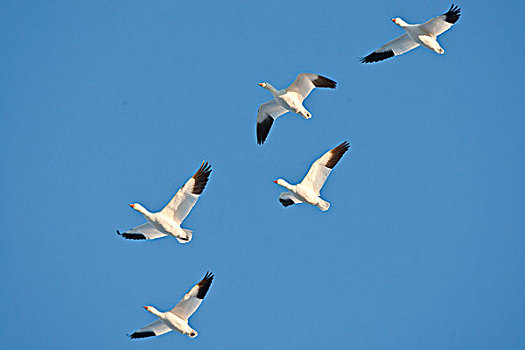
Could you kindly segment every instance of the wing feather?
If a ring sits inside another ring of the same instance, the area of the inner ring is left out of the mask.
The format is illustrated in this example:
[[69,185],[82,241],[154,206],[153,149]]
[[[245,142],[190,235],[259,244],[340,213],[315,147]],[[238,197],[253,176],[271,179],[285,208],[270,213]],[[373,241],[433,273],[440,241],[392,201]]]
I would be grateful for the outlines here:
[[197,172],[187,181],[183,187],[178,190],[178,191],[168,204],[161,210],[161,214],[172,218],[179,224],[181,224],[196,203],[199,197],[202,193],[208,181],[211,171],[211,166],[207,162],[203,162]]
[[302,202],[296,195],[291,192],[282,192],[279,197],[279,200],[281,204],[285,207],[287,207],[295,204],[302,203]]
[[195,312],[200,305],[206,294],[209,289],[214,277],[214,275],[208,271],[203,279],[192,288],[179,302],[170,312],[186,320]]
[[420,27],[428,33],[436,37],[449,29],[456,23],[459,18],[461,14],[461,10],[457,5],[452,4],[450,8],[447,12],[442,15],[435,17],[420,25]]
[[137,226],[127,231],[122,233],[118,229],[116,233],[126,239],[137,240],[150,240],[160,238],[167,235],[159,231],[151,224],[148,221],[147,223]]
[[144,338],[148,337],[157,336],[164,334],[171,331],[171,328],[170,328],[160,320],[157,320],[145,326],[131,334],[128,336],[132,339]]
[[259,107],[257,118],[257,126],[256,131],[258,144],[263,144],[265,141],[269,133],[274,120],[280,116],[288,111],[288,110],[281,106],[273,99],[263,104]]
[[407,52],[419,46],[419,44],[413,41],[406,33],[386,43],[378,49],[372,53],[365,57],[361,59],[361,63],[369,63],[381,61],[391,57],[397,56]]
[[319,195],[320,191],[324,184],[331,171],[335,166],[344,154],[350,147],[349,143],[346,141],[331,150],[327,152],[321,157],[314,162],[308,172],[304,179],[302,180],[301,185],[307,186],[311,188]]
[[320,75],[311,73],[300,73],[296,78],[294,82],[286,89],[289,92],[296,92],[301,96],[303,101],[310,93],[313,89],[317,87],[322,88],[335,88],[337,83],[330,79]]

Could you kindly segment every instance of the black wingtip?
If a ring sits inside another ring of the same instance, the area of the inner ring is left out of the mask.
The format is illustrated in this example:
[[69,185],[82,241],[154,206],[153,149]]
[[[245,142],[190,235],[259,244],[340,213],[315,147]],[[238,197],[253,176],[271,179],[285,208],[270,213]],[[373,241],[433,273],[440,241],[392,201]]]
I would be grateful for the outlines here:
[[132,339],[137,339],[149,337],[156,336],[156,334],[152,331],[146,331],[142,332],[135,332],[127,336],[130,337]]
[[330,151],[331,152],[331,156],[329,160],[327,161],[326,166],[328,168],[332,170],[342,157],[348,150],[350,148],[350,144],[346,141],[345,141]]
[[394,52],[391,50],[387,51],[381,52],[374,52],[365,57],[361,58],[360,61],[362,63],[372,63],[384,60],[395,56]]
[[207,271],[203,279],[198,283],[199,289],[199,290],[196,297],[199,299],[204,299],[204,298],[210,287],[214,277],[213,273],[209,271]]
[[207,271],[203,279],[200,283],[204,282],[211,283],[213,281],[214,275],[212,272],[208,271]]
[[193,188],[192,193],[198,195],[202,194],[203,191],[209,179],[209,177],[212,171],[211,169],[211,165],[207,162],[203,161],[200,167],[193,177],[195,181],[194,187]]
[[338,146],[336,147],[339,148],[339,147],[344,151],[342,152],[346,152],[350,147],[350,145],[348,141],[345,141]]
[[202,173],[208,175],[212,172],[211,167],[211,163],[210,165],[207,161],[203,161],[200,167],[195,175]]
[[287,199],[279,198],[279,200],[284,207],[287,207],[292,205],[296,203],[291,199]]
[[461,14],[461,10],[457,5],[453,4],[452,4],[450,8],[444,15],[446,16],[445,21],[452,24],[456,23],[456,21],[460,18]]
[[261,122],[257,124],[257,128],[256,132],[257,136],[257,144],[262,145],[265,141],[268,135],[273,124],[274,120],[271,116],[269,116]]
[[318,77],[314,80],[311,82],[315,85],[314,86],[321,88],[332,88],[332,89],[336,88],[337,82],[323,76],[318,75]]
[[117,230],[118,235],[119,235],[126,239],[135,240],[145,240],[147,239],[145,235],[138,233],[129,233],[125,232],[121,233]]

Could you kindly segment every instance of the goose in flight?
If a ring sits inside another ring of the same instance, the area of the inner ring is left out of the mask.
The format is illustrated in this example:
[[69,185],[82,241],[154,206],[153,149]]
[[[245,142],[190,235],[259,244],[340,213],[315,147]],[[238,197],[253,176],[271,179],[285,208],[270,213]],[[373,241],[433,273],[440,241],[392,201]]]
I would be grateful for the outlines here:
[[160,238],[168,235],[173,236],[181,243],[186,243],[192,240],[193,233],[190,229],[182,229],[180,225],[187,216],[195,204],[202,193],[208,181],[209,176],[211,172],[211,166],[207,162],[203,162],[198,170],[178,191],[168,204],[159,212],[151,213],[138,203],[130,204],[131,207],[142,214],[146,218],[146,223],[135,227],[127,231],[122,233],[117,230],[118,234],[127,239],[140,240],[150,240]]
[[437,41],[437,37],[452,27],[455,22],[459,19],[461,9],[457,6],[451,4],[451,8],[444,14],[433,18],[422,24],[418,24],[414,25],[408,24],[400,18],[393,18],[392,21],[406,31],[406,33],[388,42],[372,53],[361,59],[361,63],[368,63],[380,61],[392,57],[400,55],[418,47],[420,45],[428,48],[439,54],[443,54],[444,50]]
[[257,118],[257,127],[256,131],[258,144],[264,144],[274,120],[287,112],[293,112],[307,119],[312,117],[311,113],[304,108],[303,102],[313,89],[317,87],[324,88],[336,88],[336,82],[332,80],[317,74],[307,73],[300,73],[293,83],[286,89],[278,90],[269,83],[265,82],[259,83],[260,86],[270,91],[273,95],[273,99],[262,104],[259,108]]
[[209,289],[214,277],[212,273],[207,272],[204,278],[191,289],[179,302],[174,308],[167,312],[160,312],[155,307],[149,306],[144,306],[145,309],[160,318],[129,335],[131,339],[143,338],[162,335],[173,330],[186,335],[193,339],[199,334],[189,326],[188,321],[189,317],[197,310]]
[[320,197],[320,191],[324,184],[329,174],[344,154],[351,146],[346,141],[326,153],[314,162],[302,182],[296,185],[292,185],[282,179],[275,180],[273,182],[287,189],[290,192],[284,192],[280,194],[279,199],[282,205],[286,207],[294,204],[303,203],[308,203],[313,205],[324,211],[329,210],[330,204]]

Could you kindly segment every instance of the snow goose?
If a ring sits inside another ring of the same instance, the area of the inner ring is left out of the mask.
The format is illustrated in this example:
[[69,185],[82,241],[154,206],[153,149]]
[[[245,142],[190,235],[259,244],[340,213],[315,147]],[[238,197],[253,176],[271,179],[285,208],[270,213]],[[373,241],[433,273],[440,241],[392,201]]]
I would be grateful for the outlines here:
[[314,162],[302,182],[296,185],[292,185],[282,179],[275,180],[274,183],[286,188],[289,192],[280,193],[279,200],[285,207],[295,204],[302,203],[308,203],[313,205],[324,211],[329,210],[330,204],[320,197],[320,191],[324,184],[329,174],[344,154],[351,146],[346,141],[326,153]]
[[143,338],[161,335],[174,330],[180,333],[188,335],[190,338],[194,338],[199,334],[189,326],[188,321],[189,317],[197,310],[209,289],[214,277],[212,273],[207,272],[204,278],[191,289],[179,302],[174,308],[167,312],[160,312],[155,307],[149,306],[144,306],[145,309],[160,318],[129,335],[131,339]]
[[368,63],[380,61],[385,59],[403,54],[421,45],[430,49],[439,54],[443,54],[444,50],[439,44],[437,40],[437,36],[450,29],[460,16],[460,8],[451,4],[451,8],[444,14],[433,18],[422,24],[418,24],[414,25],[408,24],[400,18],[393,18],[392,21],[406,31],[406,33],[388,42],[372,53],[361,59],[361,63]]
[[307,111],[303,105],[303,102],[313,89],[317,87],[324,88],[336,88],[336,82],[332,80],[317,74],[307,73],[300,73],[293,83],[287,88],[282,90],[278,90],[269,83],[265,82],[259,83],[260,86],[270,91],[275,98],[262,104],[259,108],[257,118],[257,127],[256,131],[258,144],[264,144],[274,120],[287,112],[293,112],[307,119],[312,117],[311,113]]
[[150,212],[138,203],[130,204],[131,207],[141,213],[146,218],[147,222],[122,233],[117,230],[118,234],[127,239],[140,240],[150,240],[163,237],[169,235],[173,236],[181,243],[186,243],[192,240],[193,232],[190,230],[181,228],[181,224],[196,203],[199,197],[202,193],[208,181],[209,176],[211,172],[211,166],[207,162],[203,162],[198,170],[175,195],[171,200],[160,212],[154,213]]

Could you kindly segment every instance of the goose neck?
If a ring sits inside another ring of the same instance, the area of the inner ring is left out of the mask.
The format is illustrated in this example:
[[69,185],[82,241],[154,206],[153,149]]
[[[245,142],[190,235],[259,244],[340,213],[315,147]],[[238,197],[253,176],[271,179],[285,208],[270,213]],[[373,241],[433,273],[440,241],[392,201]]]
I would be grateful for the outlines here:
[[267,82],[267,87],[266,85],[267,90],[269,90],[272,94],[273,95],[276,97],[280,95],[280,91],[275,88],[275,87],[268,83]]

